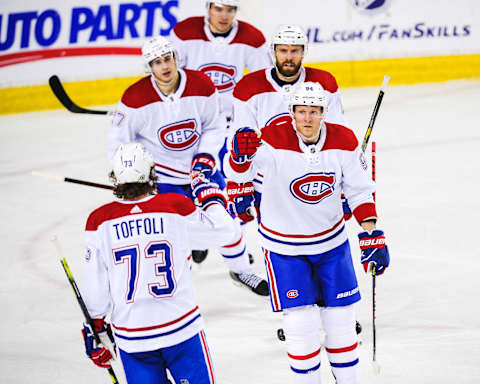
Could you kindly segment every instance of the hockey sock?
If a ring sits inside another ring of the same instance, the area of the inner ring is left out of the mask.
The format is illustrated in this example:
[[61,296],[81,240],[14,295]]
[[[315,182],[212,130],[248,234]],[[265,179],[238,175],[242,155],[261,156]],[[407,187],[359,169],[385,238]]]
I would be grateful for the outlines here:
[[357,335],[355,329],[355,314],[353,305],[341,307],[331,307],[321,308],[320,312],[324,330],[326,335],[325,340],[325,346],[330,363],[332,371],[336,379],[337,384],[359,384],[358,364],[359,359]]
[[303,307],[290,308],[283,311],[283,327],[286,339],[287,355],[291,370],[293,373],[293,384],[319,384],[321,379],[320,372],[320,349],[319,322],[320,324],[319,309],[317,306],[301,306]]

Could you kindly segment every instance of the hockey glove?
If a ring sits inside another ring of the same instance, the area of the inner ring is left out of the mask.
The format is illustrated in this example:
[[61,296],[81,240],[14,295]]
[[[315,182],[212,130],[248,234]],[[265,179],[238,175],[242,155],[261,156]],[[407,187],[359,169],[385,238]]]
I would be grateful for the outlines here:
[[191,181],[201,173],[205,178],[209,180],[215,171],[215,160],[213,156],[207,153],[198,153],[193,157],[191,165],[190,173]]
[[370,233],[365,231],[358,234],[361,253],[361,262],[364,268],[365,272],[372,271],[374,265],[375,267],[375,274],[379,275],[383,274],[385,270],[389,265],[390,260],[388,248],[385,242],[384,232],[377,229]]
[[110,325],[105,323],[103,319],[92,319],[96,331],[100,339],[101,343],[99,345],[95,340],[94,335],[90,325],[84,324],[82,331],[87,356],[92,360],[94,364],[102,368],[111,368],[110,360],[115,359],[116,351],[116,346]]
[[342,193],[341,197],[342,205],[344,216],[344,220],[347,221],[352,217],[352,212],[348,204],[348,201],[343,193]]
[[201,175],[196,177],[192,181],[192,195],[194,199],[195,204],[200,207],[205,209],[208,206],[213,203],[220,203],[225,209],[227,206],[227,200],[225,195],[223,191],[219,188],[218,184],[211,182]]
[[228,198],[228,210],[231,215],[237,217],[245,223],[254,220],[255,216],[251,214],[251,210],[255,208],[255,195],[254,187],[252,182],[242,183],[237,183],[232,181],[228,181],[226,187]]
[[231,155],[233,160],[237,163],[243,163],[251,161],[255,155],[258,148],[261,144],[261,140],[259,136],[255,130],[248,127],[244,127],[237,130],[233,138]]

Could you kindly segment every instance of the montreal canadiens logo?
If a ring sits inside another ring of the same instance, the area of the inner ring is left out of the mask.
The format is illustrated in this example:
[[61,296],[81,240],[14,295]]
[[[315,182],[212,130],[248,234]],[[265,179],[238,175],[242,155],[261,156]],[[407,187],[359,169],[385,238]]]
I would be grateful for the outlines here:
[[299,295],[298,290],[294,289],[290,290],[286,293],[286,295],[287,297],[292,299],[298,297]]
[[196,129],[197,127],[196,119],[189,119],[183,121],[177,122],[161,127],[158,131],[158,137],[162,146],[169,150],[179,151],[187,149],[194,145],[198,140],[200,136]]
[[290,185],[290,191],[295,198],[305,203],[312,204],[316,204],[318,203],[332,194],[334,190],[335,178],[335,173],[310,173],[293,180]]
[[289,113],[283,113],[276,115],[271,118],[266,122],[265,126],[274,126],[278,127],[291,123],[292,119]]
[[201,71],[210,77],[210,78],[219,92],[226,92],[233,89],[236,85],[235,78],[237,71],[236,66],[228,66],[223,64],[217,63],[212,63],[206,64],[197,69]]

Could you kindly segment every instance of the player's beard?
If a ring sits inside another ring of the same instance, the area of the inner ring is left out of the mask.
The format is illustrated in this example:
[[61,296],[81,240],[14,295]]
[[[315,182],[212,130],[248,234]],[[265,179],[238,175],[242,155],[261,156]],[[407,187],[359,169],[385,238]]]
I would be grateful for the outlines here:
[[[279,72],[282,76],[289,77],[296,75],[299,71],[302,64],[301,60],[296,66],[295,63],[291,60],[285,60],[281,65],[276,59],[276,66]],[[284,65],[288,63],[289,64],[293,64],[295,65],[293,69],[286,69],[285,70]]]

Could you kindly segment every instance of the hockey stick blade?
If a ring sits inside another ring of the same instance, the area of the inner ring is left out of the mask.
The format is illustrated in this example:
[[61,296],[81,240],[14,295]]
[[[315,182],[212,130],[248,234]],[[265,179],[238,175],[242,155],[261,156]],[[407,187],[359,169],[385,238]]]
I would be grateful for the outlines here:
[[375,375],[379,375],[381,370],[381,367],[377,361],[372,361],[372,368]]
[[113,113],[109,111],[106,111],[87,109],[79,106],[69,97],[64,88],[58,76],[54,75],[49,78],[49,85],[52,91],[56,97],[65,108],[69,111],[73,113],[87,114],[108,115]]
[[384,94],[388,85],[389,80],[391,76],[385,75],[374,107],[363,141],[362,146],[362,151],[365,152],[367,147],[368,142],[370,138],[373,128],[379,109],[383,99]]

